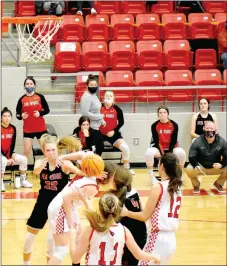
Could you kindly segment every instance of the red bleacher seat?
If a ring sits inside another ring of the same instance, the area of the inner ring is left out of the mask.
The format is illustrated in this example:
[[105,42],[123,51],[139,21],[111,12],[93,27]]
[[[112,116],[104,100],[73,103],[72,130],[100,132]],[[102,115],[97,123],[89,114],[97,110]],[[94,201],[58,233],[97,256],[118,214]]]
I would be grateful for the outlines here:
[[227,2],[225,1],[202,1],[202,4],[206,12],[209,13],[213,14],[222,12],[226,12],[227,10]]
[[190,38],[193,39],[200,39],[198,38],[206,39],[210,39],[215,37],[214,31],[214,27],[212,24],[212,15],[209,13],[190,13],[188,17],[189,26]]
[[[163,75],[161,71],[157,70],[138,70],[135,74],[135,80],[136,86],[146,87],[147,86],[163,86]],[[141,102],[149,102],[164,101],[164,97],[162,93],[162,90],[155,89],[147,90],[142,89],[142,90],[138,88],[138,91],[137,88],[134,92],[134,94],[137,100]]]
[[135,47],[133,42],[131,41],[111,41],[109,44],[110,61],[110,65],[111,65],[113,70],[133,70],[135,66]]
[[35,5],[35,1],[31,0],[32,1],[15,1],[15,16],[21,17],[26,16],[35,16],[36,14]]
[[160,25],[160,20],[159,15],[155,14],[138,14],[136,17],[136,39],[145,40],[156,40],[161,38]]
[[[165,73],[165,82],[167,86],[182,86],[193,85],[192,76],[192,72],[188,70],[167,70]],[[167,88],[164,93],[166,97],[167,101],[194,101],[195,96],[196,94],[196,90],[194,89],[169,89]]]
[[165,61],[165,65],[166,65],[168,69],[189,69],[192,65],[193,54],[190,50],[190,46],[188,41],[186,40],[166,40],[164,43],[163,50]]
[[[81,98],[83,94],[86,89],[86,82],[88,78],[88,75],[78,75],[76,78],[75,95],[75,103],[78,102],[80,102]],[[99,72],[99,85],[100,87],[104,87],[105,83],[104,80],[104,76],[102,72]]]
[[120,2],[118,1],[97,1],[95,2],[94,3],[94,7],[99,14],[103,14],[110,15],[120,13]]
[[[220,71],[216,69],[208,69],[204,70],[200,69],[195,71],[195,84],[198,85],[221,85],[223,84]],[[198,93],[199,97],[206,97],[211,100],[223,100],[225,92],[225,90],[221,89],[209,89],[204,88],[202,89],[198,89]]]
[[103,14],[104,15],[99,14],[101,15],[96,14],[98,15],[87,15],[86,18],[87,36],[87,40],[92,41],[106,41],[106,43],[109,39],[109,27],[108,29],[109,22],[109,18],[108,16]]
[[218,22],[217,28],[217,32],[219,32],[225,28],[225,23],[227,19],[227,13],[216,13],[215,16],[215,21]]
[[173,11],[173,1],[158,1],[158,3],[157,4],[153,4],[151,10],[152,13],[162,14],[167,13],[172,13]]
[[108,56],[108,50],[106,42],[101,41],[98,41],[94,42],[83,42],[82,46],[83,60],[83,68],[87,71],[105,71],[107,70]]
[[122,3],[122,12],[128,14],[137,14],[144,13],[146,12],[146,8],[145,1],[125,1],[123,2]]
[[186,15],[179,13],[175,13],[177,14],[163,14],[162,17],[162,21],[164,33],[164,39],[186,39],[187,37],[187,36]]
[[[134,85],[133,77],[133,73],[130,71],[107,71],[106,74],[106,86],[109,87],[133,87]],[[118,89],[114,90],[115,96],[115,101],[118,102],[133,102],[134,100],[134,94],[133,90],[116,90]]]
[[70,41],[72,42],[77,41],[81,43],[84,41],[84,20],[82,16],[72,15],[64,15],[63,18],[63,22],[60,27],[59,33],[59,37],[61,41]]
[[111,24],[113,32],[112,34],[114,40],[134,40],[134,18],[132,14],[116,14],[111,16]]
[[162,55],[163,57],[162,50],[162,45],[160,41],[156,40],[152,40],[148,41],[138,41],[136,45],[137,55],[137,64],[139,68],[144,70],[147,69],[151,70],[152,69],[156,70],[162,68]]
[[56,46],[54,61],[54,69],[58,71],[59,72],[68,72],[68,73],[72,72],[76,72],[80,70],[81,64],[81,59],[80,61],[81,53],[81,46],[79,42],[58,42],[57,41]]
[[213,49],[197,49],[195,55],[195,68],[198,69],[213,69],[217,67],[217,55],[215,50]]

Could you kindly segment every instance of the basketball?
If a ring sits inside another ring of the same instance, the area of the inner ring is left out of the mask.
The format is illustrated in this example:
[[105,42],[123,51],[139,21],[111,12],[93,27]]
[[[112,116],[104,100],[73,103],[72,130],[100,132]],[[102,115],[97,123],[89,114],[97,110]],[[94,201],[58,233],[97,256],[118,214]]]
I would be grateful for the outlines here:
[[86,173],[87,176],[99,176],[103,173],[104,169],[104,163],[103,159],[99,156],[95,154],[90,154],[86,156],[86,157],[82,162],[81,168],[84,173]]

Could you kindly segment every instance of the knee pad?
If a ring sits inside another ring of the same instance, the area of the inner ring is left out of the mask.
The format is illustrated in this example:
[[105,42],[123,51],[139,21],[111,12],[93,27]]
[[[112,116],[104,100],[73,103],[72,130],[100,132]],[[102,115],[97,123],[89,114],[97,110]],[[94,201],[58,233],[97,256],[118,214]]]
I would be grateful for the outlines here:
[[122,154],[123,160],[124,160],[128,161],[130,156],[130,151],[129,147],[127,143],[123,142],[124,143],[120,144],[119,148],[122,152]]
[[19,154],[16,154],[15,159],[16,163],[20,164],[19,165],[19,170],[24,171],[28,170],[27,169],[27,162],[28,164],[27,159],[27,157]]
[[59,246],[55,248],[55,252],[54,252],[53,256],[59,260],[61,262],[62,262],[64,258],[68,253],[68,246]]
[[25,254],[29,254],[32,253],[34,243],[36,235],[29,232],[27,232],[25,239],[24,248],[24,252]]
[[147,166],[153,166],[154,162],[154,158],[157,154],[157,148],[155,148],[151,147],[153,148],[148,148],[146,152],[145,153],[145,159]]
[[5,169],[7,165],[7,161],[8,161],[6,157],[5,156],[1,156],[1,173],[4,174],[5,173]]
[[177,157],[179,161],[180,164],[184,164],[186,160],[186,155],[185,151],[181,148],[177,147],[179,148],[174,148],[173,152]]
[[50,231],[48,234],[47,241],[47,257],[49,257],[49,258],[53,256],[55,249],[55,244],[54,240],[53,235]]

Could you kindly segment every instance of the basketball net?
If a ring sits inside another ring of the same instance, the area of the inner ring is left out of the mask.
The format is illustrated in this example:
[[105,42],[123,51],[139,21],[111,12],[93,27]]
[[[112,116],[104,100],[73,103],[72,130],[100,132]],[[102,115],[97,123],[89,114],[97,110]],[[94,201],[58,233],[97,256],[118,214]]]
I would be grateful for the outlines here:
[[39,20],[31,32],[29,24],[16,24],[21,52],[21,56],[20,60],[26,62],[34,62],[36,63],[42,61],[42,62],[51,58],[52,54],[50,50],[50,42],[52,38],[57,32],[62,22],[61,20],[54,20],[48,19],[50,20],[46,20],[41,24]]

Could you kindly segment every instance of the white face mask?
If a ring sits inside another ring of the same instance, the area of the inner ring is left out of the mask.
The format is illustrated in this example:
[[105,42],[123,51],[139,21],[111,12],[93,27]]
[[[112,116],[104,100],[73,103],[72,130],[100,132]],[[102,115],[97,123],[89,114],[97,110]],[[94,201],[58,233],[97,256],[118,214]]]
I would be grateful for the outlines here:
[[108,98],[104,98],[104,102],[108,104],[113,104],[113,100]]

